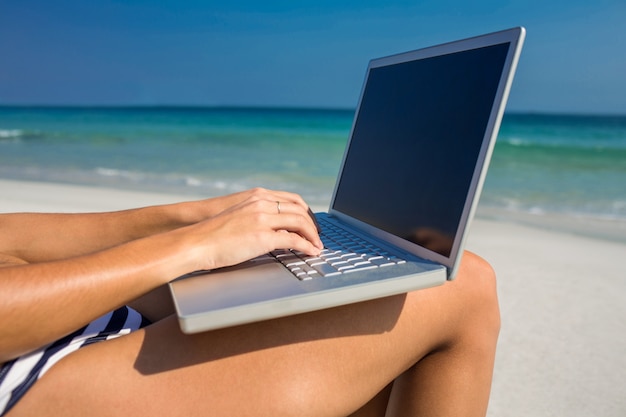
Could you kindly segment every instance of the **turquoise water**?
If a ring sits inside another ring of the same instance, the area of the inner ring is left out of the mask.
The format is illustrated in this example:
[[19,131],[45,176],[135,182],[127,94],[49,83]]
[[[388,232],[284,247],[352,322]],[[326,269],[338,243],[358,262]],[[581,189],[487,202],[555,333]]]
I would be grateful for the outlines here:
[[503,122],[485,186],[483,204],[540,214],[546,212],[563,213],[611,218],[626,219],[626,117],[527,115],[506,115]]
[[[346,110],[263,109],[259,108],[52,108],[0,107],[0,178],[63,182],[212,196],[259,185],[299,192],[313,205],[327,205],[350,129],[354,112]],[[507,114],[504,118],[480,205],[509,211],[539,214],[560,213],[626,220],[626,117],[525,114]]]

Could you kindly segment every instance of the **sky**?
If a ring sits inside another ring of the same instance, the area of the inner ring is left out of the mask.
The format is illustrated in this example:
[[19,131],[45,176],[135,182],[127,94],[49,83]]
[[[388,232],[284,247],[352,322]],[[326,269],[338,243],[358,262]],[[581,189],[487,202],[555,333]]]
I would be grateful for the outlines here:
[[332,1],[322,0],[255,1],[225,0],[116,0],[0,0],[0,105],[173,105],[256,106],[355,108],[367,64],[370,59],[517,26],[527,27],[527,37],[509,100],[508,111],[626,115],[626,0],[431,0],[413,1],[391,0]]

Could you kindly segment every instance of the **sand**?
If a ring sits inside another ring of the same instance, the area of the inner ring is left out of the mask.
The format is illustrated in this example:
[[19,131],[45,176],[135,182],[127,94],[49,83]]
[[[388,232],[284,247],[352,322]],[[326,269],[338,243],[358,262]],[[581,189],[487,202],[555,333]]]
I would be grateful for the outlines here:
[[[575,227],[571,234],[548,227],[534,227],[519,223],[519,219],[490,220],[478,217],[473,223],[467,247],[489,260],[497,272],[503,324],[499,344],[489,416],[562,416],[567,417],[584,416],[623,417],[626,413],[626,278],[620,261],[626,260],[626,239],[620,239],[622,228],[616,228],[611,239],[606,240],[582,235]],[[29,211],[67,212],[112,210],[178,201],[191,197],[58,184],[0,180],[0,212]]]

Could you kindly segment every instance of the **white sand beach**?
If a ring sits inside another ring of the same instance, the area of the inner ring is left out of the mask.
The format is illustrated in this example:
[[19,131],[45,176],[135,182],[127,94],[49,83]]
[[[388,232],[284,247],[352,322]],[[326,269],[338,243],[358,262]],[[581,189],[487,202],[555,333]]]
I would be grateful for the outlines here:
[[[502,328],[490,407],[488,415],[502,417],[534,416],[587,416],[622,417],[626,415],[626,275],[620,262],[626,255],[626,244],[615,240],[604,240],[501,220],[487,220],[479,217],[473,224],[467,248],[480,254],[492,263],[499,277],[499,292],[502,314]],[[58,184],[0,180],[0,212],[31,211],[71,212],[112,210],[177,201],[191,197]]]

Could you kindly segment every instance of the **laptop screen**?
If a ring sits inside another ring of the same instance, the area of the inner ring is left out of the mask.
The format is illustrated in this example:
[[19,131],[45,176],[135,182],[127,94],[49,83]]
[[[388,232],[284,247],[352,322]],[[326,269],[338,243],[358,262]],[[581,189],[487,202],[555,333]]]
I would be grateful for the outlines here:
[[345,157],[343,168],[335,193],[333,209],[449,257],[456,233],[461,219],[510,44],[508,42],[490,46],[378,67],[370,68],[353,128],[351,141]]

